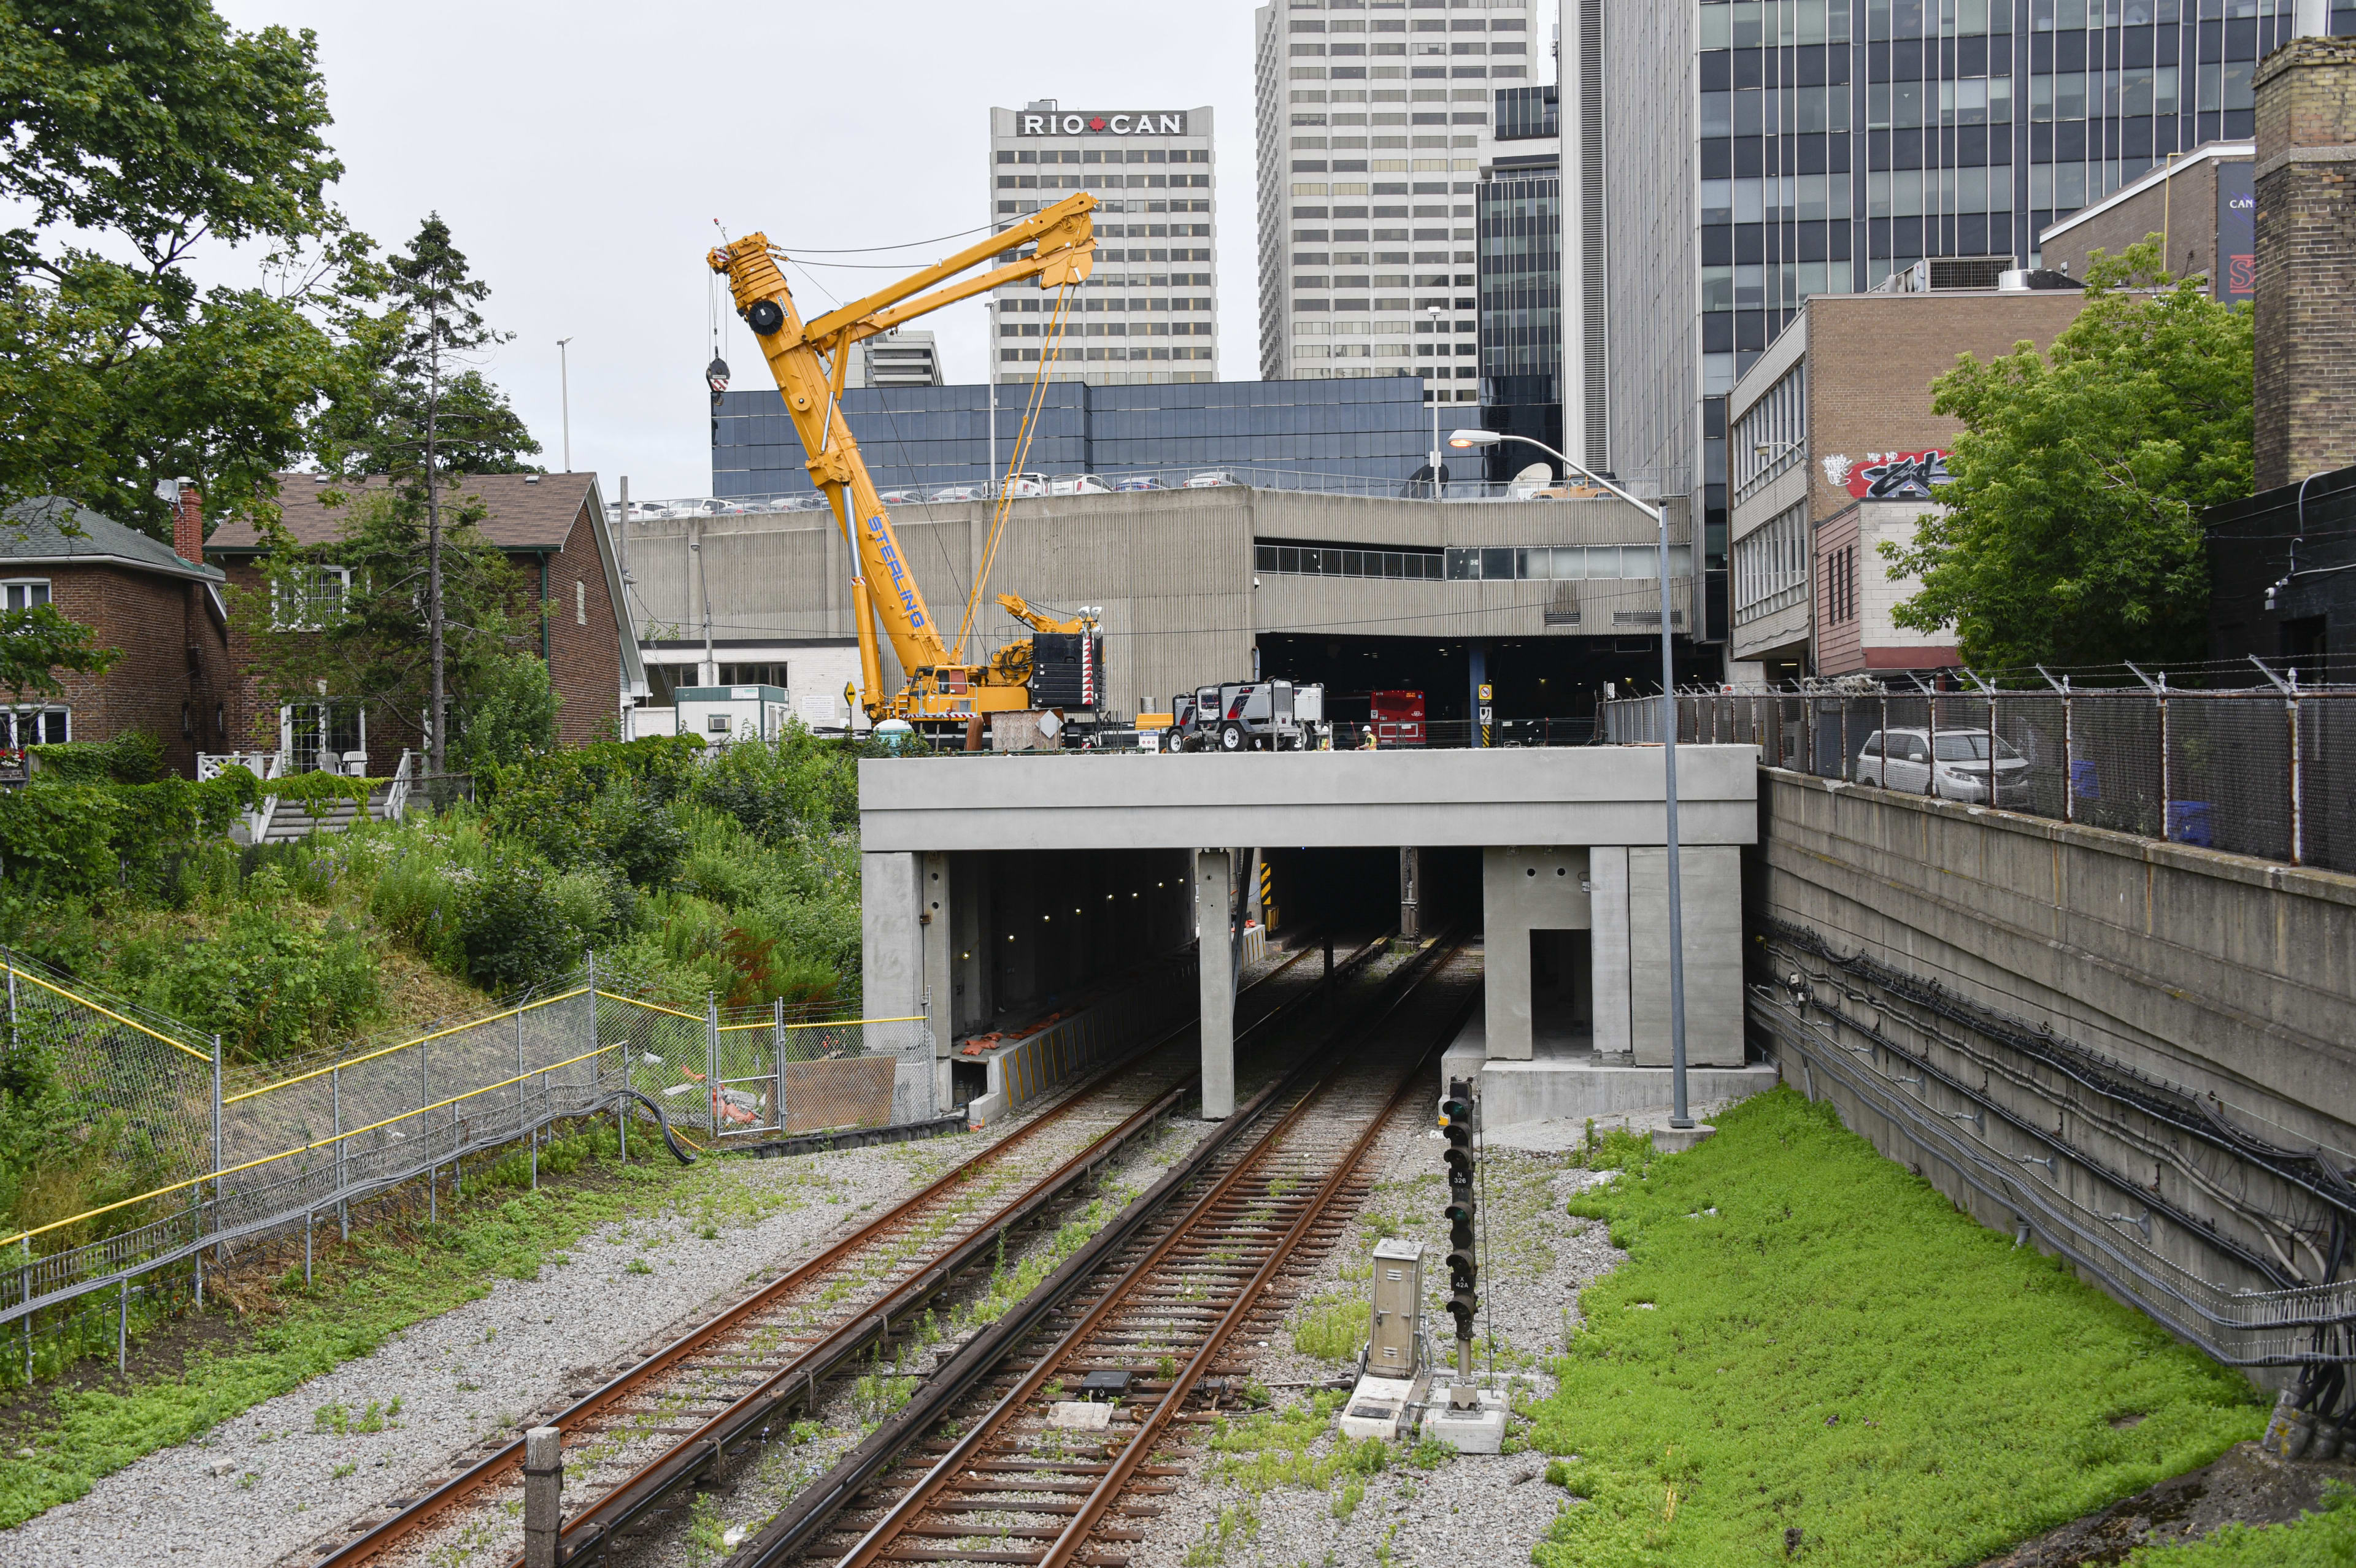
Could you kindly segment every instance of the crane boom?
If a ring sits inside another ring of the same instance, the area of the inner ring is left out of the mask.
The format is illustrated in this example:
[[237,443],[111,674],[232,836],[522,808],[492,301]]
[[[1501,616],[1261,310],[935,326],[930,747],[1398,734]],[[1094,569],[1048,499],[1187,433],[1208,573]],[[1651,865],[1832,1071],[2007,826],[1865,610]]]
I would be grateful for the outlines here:
[[[710,267],[728,278],[736,308],[755,334],[808,457],[807,465],[859,561],[851,590],[865,689],[862,705],[871,717],[946,718],[1028,705],[1027,689],[1008,676],[1030,662],[1001,658],[982,667],[958,663],[945,644],[839,405],[851,352],[856,343],[930,311],[1016,282],[1036,279],[1042,290],[1084,282],[1093,268],[1095,197],[1081,192],[859,301],[805,322],[765,235],[753,233],[709,252]],[[874,636],[879,620],[908,683],[897,696],[884,695]],[[958,275],[1028,242],[1033,253],[979,276],[951,283]]]

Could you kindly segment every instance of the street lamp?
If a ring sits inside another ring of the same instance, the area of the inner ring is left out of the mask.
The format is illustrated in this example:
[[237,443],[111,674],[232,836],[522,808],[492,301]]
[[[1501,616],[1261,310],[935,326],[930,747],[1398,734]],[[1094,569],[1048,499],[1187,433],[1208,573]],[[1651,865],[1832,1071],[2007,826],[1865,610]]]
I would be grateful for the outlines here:
[[562,418],[562,446],[565,472],[571,473],[569,433],[569,358],[567,348],[571,338],[555,340],[560,349],[560,373]]
[[[1430,455],[1430,473],[1433,499],[1437,502],[1441,499],[1440,475],[1442,458],[1439,428],[1440,395],[1438,387],[1428,385],[1426,389],[1430,407],[1432,428],[1432,446]],[[1441,306],[1435,304],[1426,307],[1435,335],[1440,331]]]
[[1562,464],[1567,473],[1576,472],[1653,517],[1658,529],[1662,641],[1665,787],[1665,868],[1669,960],[1669,1009],[1673,1081],[1672,1128],[1686,1129],[1695,1125],[1688,1107],[1682,958],[1682,933],[1676,761],[1678,731],[1672,645],[1671,568],[1665,508],[1647,504],[1545,443],[1527,437],[1482,429],[1457,429],[1448,444],[1458,449],[1493,446],[1510,440],[1535,446]]

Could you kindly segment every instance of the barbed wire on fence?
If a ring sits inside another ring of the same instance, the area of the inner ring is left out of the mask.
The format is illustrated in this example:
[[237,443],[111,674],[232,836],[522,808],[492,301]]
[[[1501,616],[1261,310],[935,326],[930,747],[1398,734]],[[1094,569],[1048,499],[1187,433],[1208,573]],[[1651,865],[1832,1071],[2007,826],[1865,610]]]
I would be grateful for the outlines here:
[[[2288,682],[2229,688],[2171,688],[2157,680],[2136,688],[2081,688],[2059,680],[2044,690],[1900,691],[1880,685],[1781,692],[1683,692],[1676,696],[1679,742],[1753,744],[1768,766],[2299,865],[2356,873],[2356,688],[2309,688]],[[1664,706],[1657,696],[1602,702],[1598,728],[1605,743],[1660,744]]]

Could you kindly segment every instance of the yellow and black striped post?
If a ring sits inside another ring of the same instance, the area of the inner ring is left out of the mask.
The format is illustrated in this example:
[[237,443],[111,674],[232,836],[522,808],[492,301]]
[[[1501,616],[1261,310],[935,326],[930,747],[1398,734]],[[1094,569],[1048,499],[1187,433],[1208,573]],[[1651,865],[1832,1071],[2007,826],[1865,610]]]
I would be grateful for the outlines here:
[[1261,909],[1261,923],[1264,930],[1272,930],[1276,921],[1276,909],[1273,901],[1272,869],[1264,859],[1259,865],[1258,900]]

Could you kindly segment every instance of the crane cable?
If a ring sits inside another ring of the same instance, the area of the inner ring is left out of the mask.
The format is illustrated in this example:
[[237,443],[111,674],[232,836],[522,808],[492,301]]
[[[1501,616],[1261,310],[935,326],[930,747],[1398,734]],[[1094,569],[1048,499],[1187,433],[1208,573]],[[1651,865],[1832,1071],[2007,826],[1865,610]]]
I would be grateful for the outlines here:
[[1044,404],[1048,373],[1059,356],[1061,339],[1065,334],[1073,288],[1068,282],[1059,285],[1057,299],[1051,321],[1047,324],[1039,369],[1034,376],[1001,492],[982,559],[970,591],[950,660],[955,664],[965,663],[965,650],[1011,510],[1012,477],[1022,471]]

